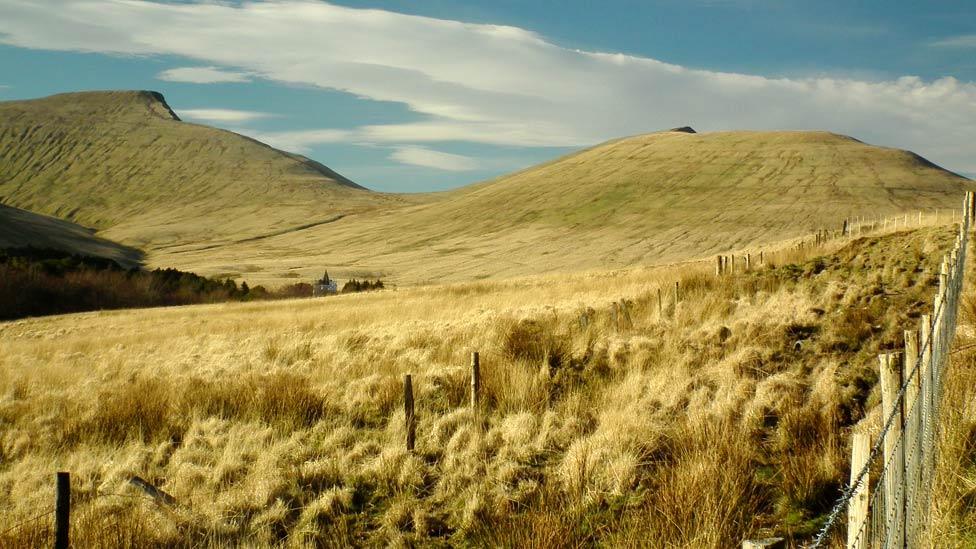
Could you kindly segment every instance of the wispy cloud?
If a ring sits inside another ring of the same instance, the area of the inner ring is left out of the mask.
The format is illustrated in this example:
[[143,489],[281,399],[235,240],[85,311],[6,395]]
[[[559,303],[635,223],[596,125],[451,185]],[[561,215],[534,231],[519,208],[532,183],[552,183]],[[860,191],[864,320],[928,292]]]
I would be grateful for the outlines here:
[[968,35],[961,35],[942,39],[931,42],[930,45],[934,47],[947,48],[976,48],[976,34],[970,34]]
[[523,146],[575,146],[595,143],[609,138],[675,126],[691,125],[700,130],[745,129],[829,129],[881,144],[910,148],[956,170],[976,172],[976,157],[957,144],[976,142],[976,84],[948,77],[929,81],[911,77],[867,81],[851,77],[778,78],[692,69],[649,58],[563,48],[530,31],[516,27],[467,23],[295,0],[241,3],[168,3],[128,0],[47,1],[7,0],[0,4],[0,42],[30,48],[136,54],[180,55],[211,67],[235,67],[232,71],[289,84],[302,84],[343,91],[365,98],[403,103],[424,118],[420,122],[273,134],[274,144],[291,143],[300,147],[330,139],[352,139],[401,145],[453,140]]
[[234,131],[253,138],[280,149],[298,153],[307,153],[315,145],[331,143],[343,143],[355,141],[361,138],[356,131],[339,129],[321,129],[269,132],[240,127],[236,127]]
[[466,156],[442,152],[419,146],[403,146],[395,149],[390,158],[401,163],[449,171],[468,171],[477,169],[479,165],[477,160]]
[[226,70],[211,66],[205,66],[201,67],[181,67],[165,70],[156,75],[157,79],[168,81],[206,84],[213,83],[231,83],[250,82],[251,76],[249,73]]
[[177,113],[181,118],[185,119],[223,123],[241,123],[268,118],[276,116],[270,113],[243,110],[225,109],[214,108],[212,109],[177,109]]

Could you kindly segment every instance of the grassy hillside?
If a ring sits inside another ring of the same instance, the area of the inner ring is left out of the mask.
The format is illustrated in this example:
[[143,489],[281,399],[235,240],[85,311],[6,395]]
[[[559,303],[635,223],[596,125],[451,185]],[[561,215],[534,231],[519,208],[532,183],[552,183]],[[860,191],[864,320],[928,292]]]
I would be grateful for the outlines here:
[[68,93],[35,100],[0,102],[0,203],[72,221],[99,230],[101,236],[136,247],[148,249],[204,242],[212,244],[285,231],[312,223],[327,222],[352,212],[398,202],[395,198],[365,190],[322,165],[233,133],[179,121],[159,93],[142,91]]
[[[870,237],[775,256],[756,271],[716,278],[710,261],[679,266],[407,289],[325,299],[98,313],[0,323],[0,524],[17,524],[51,507],[54,470],[72,471],[74,542],[87,546],[459,546],[733,547],[747,537],[778,533],[802,542],[816,528],[848,474],[848,427],[863,421],[879,429],[876,354],[901,345],[901,334],[930,303],[941,257],[955,233],[944,226]],[[419,416],[417,452],[405,451],[400,380],[413,373]],[[50,520],[43,518],[0,536],[0,546],[38,546],[49,542]],[[480,418],[465,408],[471,350],[481,351],[484,394]],[[174,496],[178,505],[161,508],[127,483],[131,474],[146,478]],[[683,299],[657,302],[658,288],[670,288],[680,279]]]
[[95,236],[91,230],[73,223],[0,204],[0,249],[32,246],[36,248],[55,249],[90,256],[110,259],[125,267],[135,267],[139,265],[142,255],[140,251]]
[[234,273],[267,285],[287,273],[313,273],[324,265],[340,274],[375,273],[402,283],[470,280],[675,261],[779,240],[824,227],[838,228],[849,215],[911,213],[955,210],[963,189],[976,188],[973,182],[937,167],[910,152],[867,145],[851,138],[823,132],[728,132],[697,134],[671,131],[616,140],[503,178],[450,192],[434,202],[388,213],[351,216],[338,222],[278,237],[197,253],[158,253],[151,261],[187,265],[201,272]]
[[837,227],[848,215],[899,213],[954,208],[963,189],[976,188],[972,182],[946,171],[909,152],[871,146],[844,136],[820,132],[724,132],[700,134],[672,131],[620,139],[504,177],[446,193],[417,196],[379,194],[364,190],[324,166],[233,133],[178,121],[161,96],[153,92],[90,92],[59,95],[37,100],[0,103],[0,203],[64,219],[97,229],[98,236],[145,250],[148,266],[177,268],[272,286],[313,278],[326,267],[342,278],[372,276],[403,284],[486,279],[669,262],[781,240],[825,226]]

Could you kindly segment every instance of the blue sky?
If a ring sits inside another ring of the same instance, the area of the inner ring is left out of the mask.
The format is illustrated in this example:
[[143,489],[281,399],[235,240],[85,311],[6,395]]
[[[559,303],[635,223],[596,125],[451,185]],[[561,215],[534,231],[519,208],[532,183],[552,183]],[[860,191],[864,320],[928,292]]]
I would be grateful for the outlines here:
[[0,99],[20,99],[86,89],[151,89],[160,91],[184,119],[234,130],[319,160],[361,184],[377,190],[407,192],[445,189],[500,175],[606,139],[688,124],[701,131],[736,129],[827,129],[877,144],[911,149],[954,171],[974,176],[976,167],[976,2],[912,2],[884,1],[804,2],[784,0],[519,1],[463,2],[454,0],[398,1],[151,2],[140,0],[0,0]]

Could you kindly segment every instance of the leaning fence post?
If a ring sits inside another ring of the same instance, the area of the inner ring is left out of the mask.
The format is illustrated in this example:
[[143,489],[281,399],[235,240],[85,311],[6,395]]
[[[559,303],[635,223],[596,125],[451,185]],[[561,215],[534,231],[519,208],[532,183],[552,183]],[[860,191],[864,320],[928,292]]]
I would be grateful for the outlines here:
[[904,547],[904,467],[903,422],[902,409],[897,400],[900,392],[902,376],[900,356],[897,352],[879,355],[882,396],[882,422],[893,416],[890,426],[884,437],[884,468],[882,474],[884,480],[886,540],[888,547]]
[[764,266],[764,251],[760,251],[759,262],[760,266]]
[[478,350],[471,353],[471,409],[476,413],[478,412],[480,396],[480,388],[481,384],[480,375],[480,363]]
[[[867,533],[869,502],[869,488],[870,472],[865,472],[858,485],[852,494],[848,510],[847,549],[864,549],[868,548]],[[852,438],[852,447],[850,477],[850,485],[854,488],[854,483],[858,480],[858,476],[867,463],[870,455],[870,435],[866,433],[853,433]]]
[[70,517],[70,476],[69,472],[56,472],[56,498],[55,521],[55,549],[67,549],[69,545]]
[[412,379],[411,374],[404,375],[404,406],[405,416],[406,438],[406,447],[408,451],[413,451],[415,442],[415,424],[414,399],[412,385]]
[[658,287],[657,292],[658,303],[659,315],[659,320],[664,318],[663,317],[663,300],[662,291],[660,287]]

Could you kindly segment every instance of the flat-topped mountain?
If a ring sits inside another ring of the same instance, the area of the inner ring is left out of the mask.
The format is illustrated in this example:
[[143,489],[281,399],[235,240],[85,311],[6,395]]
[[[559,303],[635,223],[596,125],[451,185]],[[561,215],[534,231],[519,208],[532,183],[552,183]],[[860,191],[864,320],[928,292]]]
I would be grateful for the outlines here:
[[180,121],[159,93],[144,91],[66,93],[35,100],[0,102],[0,203],[58,217],[97,229],[106,237],[141,247],[177,246],[190,242],[219,243],[288,230],[296,226],[332,220],[344,214],[398,202],[394,197],[368,191],[325,166],[298,155],[287,153],[231,132]]

